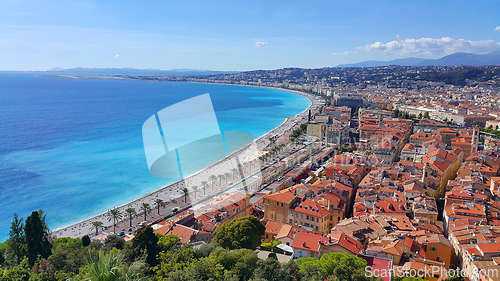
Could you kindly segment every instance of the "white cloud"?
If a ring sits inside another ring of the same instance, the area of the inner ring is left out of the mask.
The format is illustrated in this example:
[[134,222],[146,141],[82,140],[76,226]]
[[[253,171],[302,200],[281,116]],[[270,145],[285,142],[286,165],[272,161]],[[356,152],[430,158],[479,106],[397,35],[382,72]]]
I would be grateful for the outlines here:
[[497,26],[495,29],[495,31],[500,31],[500,26]]
[[115,58],[118,58],[119,56],[120,55],[115,55]]
[[265,42],[258,41],[260,42],[256,42],[255,45],[255,46],[260,47],[267,45],[267,43]]
[[458,52],[481,53],[485,53],[500,49],[500,43],[492,40],[473,41],[462,39],[455,39],[448,37],[444,37],[442,38],[429,38],[411,39],[397,40],[385,43],[377,42],[373,44],[357,48],[362,50],[377,52],[389,55],[397,55],[404,56],[408,55],[417,56],[430,57],[446,55]]
[[357,55],[358,52],[356,50],[353,54],[353,52],[345,51],[347,52],[339,53],[334,53],[331,55],[336,56],[344,56]]

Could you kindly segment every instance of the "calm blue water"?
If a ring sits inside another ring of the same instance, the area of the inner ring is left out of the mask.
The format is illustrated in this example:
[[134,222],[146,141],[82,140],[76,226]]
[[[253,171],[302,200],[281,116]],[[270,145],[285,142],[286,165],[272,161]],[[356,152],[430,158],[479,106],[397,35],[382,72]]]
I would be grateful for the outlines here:
[[257,138],[282,123],[287,116],[292,116],[306,109],[310,103],[306,98],[279,90],[238,86],[186,83],[88,79],[72,79],[48,77],[39,77],[29,74],[0,73],[0,241],[6,240],[14,212],[25,218],[34,210],[43,209],[48,213],[48,223],[52,230],[81,220],[127,202],[167,184],[169,180],[155,178],[149,174],[143,147],[141,131],[143,122],[154,113],[177,102],[206,93],[210,94],[221,131],[237,130],[250,132]]

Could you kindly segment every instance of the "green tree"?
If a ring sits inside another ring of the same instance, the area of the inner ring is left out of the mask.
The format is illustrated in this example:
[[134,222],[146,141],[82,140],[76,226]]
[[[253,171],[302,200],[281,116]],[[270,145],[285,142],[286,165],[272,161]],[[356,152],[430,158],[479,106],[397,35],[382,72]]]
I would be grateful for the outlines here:
[[105,240],[103,250],[106,252],[108,252],[114,249],[122,250],[126,244],[125,239],[117,235],[109,235]]
[[146,262],[151,266],[156,266],[157,262],[156,256],[159,254],[160,250],[158,243],[158,237],[154,233],[152,226],[147,226],[146,228],[140,229],[130,243],[128,243],[127,246],[130,244],[132,250],[135,257],[139,257],[142,253],[146,252]]
[[[154,267],[155,276],[157,280],[162,280],[167,279],[167,277],[173,274],[177,274],[174,272],[180,272],[181,274],[176,276],[181,276],[185,275],[184,269],[189,268],[196,259],[195,255],[195,251],[193,250],[191,245],[187,245],[183,244],[178,247],[175,247],[168,251],[161,251],[158,257],[159,261],[158,265]],[[190,280],[188,279],[179,279],[173,278],[169,280]]]
[[147,213],[150,212],[151,212],[151,208],[149,204],[147,203],[142,203],[141,207],[140,208],[144,213],[144,221],[148,220],[147,219]]
[[265,260],[258,260],[255,271],[254,272],[254,276],[257,280],[278,281],[282,281],[281,266],[278,260],[274,258],[268,258]]
[[24,228],[26,240],[28,263],[33,266],[39,254],[43,258],[48,258],[51,253],[52,246],[48,239],[48,233],[43,224],[39,216],[39,212],[34,211],[27,219]]
[[290,260],[289,262],[282,264],[282,276],[281,280],[286,281],[292,281],[301,280],[302,278],[302,274],[298,271],[300,270],[298,266],[295,262],[294,260]]
[[87,235],[86,235],[82,237],[82,243],[84,247],[86,247],[90,245],[91,241],[90,237]]
[[24,226],[23,219],[19,218],[17,214],[14,214],[14,219],[11,224],[11,227],[9,233],[9,238],[7,241],[8,251],[11,255],[15,264],[19,264],[22,259],[26,254],[25,243]]
[[354,255],[352,255],[345,253],[335,252],[322,255],[320,259],[310,258],[300,258],[296,261],[301,273],[304,275],[305,280],[324,280],[327,278],[330,280],[345,280],[349,281],[360,280],[380,280],[379,278],[373,277],[370,278],[365,275],[365,267],[367,266],[367,262],[363,259]]
[[125,212],[128,214],[129,218],[129,227],[132,227],[132,221],[133,215],[137,214],[136,213],[136,212],[135,208],[130,207],[125,210]]
[[116,208],[114,208],[107,213],[108,221],[113,221],[113,233],[116,233],[116,222],[122,219],[123,217],[123,215],[121,211],[120,211]]
[[182,191],[184,195],[185,203],[187,203],[187,197],[189,193],[189,189],[187,188],[183,188]]
[[78,270],[85,265],[86,256],[88,255],[89,251],[93,251],[90,246],[87,248],[83,246],[83,241],[79,239],[75,239],[67,237],[63,238],[58,238],[53,241],[52,242],[53,247],[52,252],[48,259],[49,263],[53,265],[56,271],[62,271],[68,273],[76,274],[80,271]]
[[103,223],[100,221],[95,221],[91,223],[93,224],[92,225],[91,229],[95,229],[96,233],[96,237],[98,234],[99,229],[101,229],[103,228]]
[[164,201],[161,199],[156,199],[154,203],[154,205],[157,209],[158,213],[159,216],[160,214],[160,208],[164,206]]
[[235,277],[239,280],[249,280],[252,276],[255,268],[257,264],[258,258],[256,254],[252,250],[246,249],[240,249],[229,251],[226,249],[219,248],[210,254],[210,258],[214,260],[224,268],[230,275]]
[[3,278],[0,274],[0,280],[3,281],[29,281],[31,274],[32,276],[31,267],[29,264],[28,258],[24,258],[20,263],[20,264],[8,270],[4,273]]
[[244,216],[246,217],[232,219],[220,224],[214,232],[212,236],[215,244],[228,249],[237,249],[241,248],[254,249],[260,245],[261,238],[265,233],[265,226],[261,223],[259,219],[253,216]]
[[158,233],[154,234],[156,235],[158,239],[158,244],[160,252],[161,251],[169,251],[171,248],[180,243],[180,240],[177,235],[163,235]]
[[0,265],[4,264],[5,262],[5,256],[4,256],[6,253],[8,249],[8,247],[7,242],[9,241],[4,241],[6,242],[0,243]]

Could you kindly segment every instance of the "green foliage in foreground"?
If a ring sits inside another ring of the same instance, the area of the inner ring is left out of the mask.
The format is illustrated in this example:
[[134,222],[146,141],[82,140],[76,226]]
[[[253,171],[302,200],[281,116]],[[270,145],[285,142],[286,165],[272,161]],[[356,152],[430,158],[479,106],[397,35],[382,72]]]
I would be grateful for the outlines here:
[[[260,244],[260,239],[265,229],[258,219],[250,216],[227,221],[222,224],[219,231],[215,233],[216,243],[206,244],[197,249],[189,244],[182,244],[177,236],[154,234],[151,227],[143,228],[128,244],[119,236],[110,236],[104,241],[104,245],[95,240],[89,243],[88,239],[50,238],[50,253],[46,259],[41,251],[31,266],[28,254],[27,240],[24,238],[22,218],[13,225],[13,237],[19,238],[18,243],[0,243],[0,254],[4,258],[0,270],[0,281],[45,281],[68,280],[72,281],[145,280],[163,280],[182,281],[186,280],[237,281],[261,280],[274,281],[345,280],[380,280],[375,278],[367,278],[364,274],[365,260],[356,256],[343,253],[332,253],[323,255],[320,259],[310,258],[301,258],[281,264],[278,260],[279,255],[272,253],[264,260],[259,260],[253,249]],[[43,217],[37,222],[38,213],[34,212],[29,222],[34,227],[28,231],[38,234],[38,243],[45,243],[42,234],[49,230],[43,224]],[[9,245],[17,245],[22,252],[18,262]],[[270,245],[279,244],[273,240]],[[235,239],[229,244],[230,239]]]

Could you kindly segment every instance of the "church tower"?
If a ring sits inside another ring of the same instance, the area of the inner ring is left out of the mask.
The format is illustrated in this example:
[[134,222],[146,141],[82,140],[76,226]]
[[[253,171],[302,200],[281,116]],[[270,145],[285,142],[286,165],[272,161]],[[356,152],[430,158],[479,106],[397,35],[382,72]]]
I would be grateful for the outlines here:
[[478,127],[474,127],[473,129],[473,133],[471,141],[471,149],[470,153],[471,155],[477,153],[478,149],[479,137],[479,131]]
[[430,171],[430,167],[428,163],[425,163],[425,164],[422,171],[422,179],[421,181],[425,186],[428,182],[428,178]]

